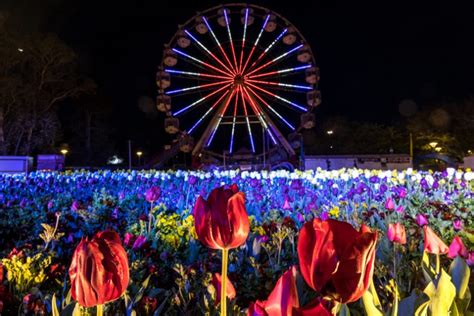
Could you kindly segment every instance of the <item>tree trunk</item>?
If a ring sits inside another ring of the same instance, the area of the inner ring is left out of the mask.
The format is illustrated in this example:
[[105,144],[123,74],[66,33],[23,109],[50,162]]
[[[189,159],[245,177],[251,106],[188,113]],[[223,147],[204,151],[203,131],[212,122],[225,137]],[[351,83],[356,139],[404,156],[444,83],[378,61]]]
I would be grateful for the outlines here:
[[14,155],[18,155],[19,148],[21,143],[24,132],[23,129],[22,131],[18,137],[17,143],[15,147]]

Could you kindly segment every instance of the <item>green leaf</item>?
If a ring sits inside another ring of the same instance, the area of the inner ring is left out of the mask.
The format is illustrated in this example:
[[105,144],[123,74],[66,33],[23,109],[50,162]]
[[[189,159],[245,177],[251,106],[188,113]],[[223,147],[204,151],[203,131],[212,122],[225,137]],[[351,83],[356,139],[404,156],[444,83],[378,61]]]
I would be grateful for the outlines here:
[[413,315],[422,316],[427,314],[427,310],[430,299],[426,294],[422,292],[417,289],[412,291],[410,296],[403,299],[399,302],[398,307],[398,316],[404,316]]
[[432,282],[436,279],[436,272],[432,265],[430,263],[429,255],[428,253],[424,251],[423,253],[422,262],[422,268],[423,274],[427,283]]
[[363,294],[362,299],[365,311],[367,315],[368,316],[383,316],[383,313],[376,305],[374,297],[370,291],[367,291]]
[[464,259],[459,256],[457,256],[453,261],[450,266],[450,274],[452,278],[452,282],[453,282],[456,288],[456,297],[460,299],[464,299],[469,282],[470,276],[470,270]]
[[430,298],[429,309],[433,315],[448,315],[452,304],[456,295],[456,288],[451,281],[451,277],[442,269],[438,280],[436,285],[432,282],[430,282],[424,291]]
[[346,304],[342,304],[341,309],[339,313],[339,316],[350,316],[351,314],[349,309]]
[[57,305],[55,293],[54,293],[52,297],[51,305],[52,311],[52,315],[54,316],[58,316],[60,315],[58,310]]
[[133,300],[133,304],[135,304],[140,301],[144,294],[149,282],[151,275],[149,275],[143,282],[141,287],[137,293],[134,299]]

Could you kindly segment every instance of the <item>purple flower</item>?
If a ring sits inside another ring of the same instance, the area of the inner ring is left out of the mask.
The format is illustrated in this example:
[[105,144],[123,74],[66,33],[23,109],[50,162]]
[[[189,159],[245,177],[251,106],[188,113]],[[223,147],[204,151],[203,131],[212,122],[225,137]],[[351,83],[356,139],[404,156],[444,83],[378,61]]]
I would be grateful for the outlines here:
[[74,200],[71,206],[71,210],[74,211],[78,211],[81,207],[80,203],[76,200]]
[[146,242],[146,237],[142,235],[141,235],[137,237],[132,247],[133,250],[137,250],[143,247],[143,246]]
[[161,192],[161,191],[160,187],[154,186],[147,190],[145,194],[145,198],[148,202],[152,203],[156,201],[160,198]]
[[425,216],[421,214],[418,214],[415,219],[416,223],[421,227],[422,227],[428,224],[428,222]]
[[195,185],[197,182],[197,177],[191,175],[191,176],[188,177],[188,183],[191,185]]
[[406,188],[402,187],[399,187],[397,190],[398,196],[401,198],[405,198],[407,196],[407,192]]
[[397,207],[396,210],[397,213],[402,214],[404,213],[404,207],[401,205]]
[[328,220],[329,217],[328,212],[324,211],[322,213],[321,211],[320,219],[324,221]]
[[463,229],[463,223],[461,219],[458,218],[453,221],[453,226],[454,230],[459,231]]
[[439,184],[437,180],[436,179],[433,183],[432,188],[434,189],[438,189],[439,188]]
[[118,196],[119,200],[121,200],[125,199],[125,192],[121,191],[122,192],[119,192]]
[[54,206],[54,204],[53,200],[50,200],[47,205],[47,207],[50,211]]

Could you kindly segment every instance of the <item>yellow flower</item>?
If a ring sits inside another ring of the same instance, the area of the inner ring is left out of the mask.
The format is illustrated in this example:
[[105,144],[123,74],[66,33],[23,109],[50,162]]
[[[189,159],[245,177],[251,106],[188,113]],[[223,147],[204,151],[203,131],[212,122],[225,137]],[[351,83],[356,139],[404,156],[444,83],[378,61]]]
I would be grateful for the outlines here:
[[334,206],[329,212],[330,215],[334,217],[339,217],[339,208],[338,206]]

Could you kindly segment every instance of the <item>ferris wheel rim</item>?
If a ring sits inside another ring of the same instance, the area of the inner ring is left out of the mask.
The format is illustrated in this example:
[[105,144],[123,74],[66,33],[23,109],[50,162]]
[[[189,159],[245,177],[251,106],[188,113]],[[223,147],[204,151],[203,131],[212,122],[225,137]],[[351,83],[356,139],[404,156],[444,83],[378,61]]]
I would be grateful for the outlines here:
[[[257,5],[244,3],[230,3],[221,5],[214,6],[203,11],[198,12],[183,24],[179,26],[178,30],[164,47],[172,47],[177,40],[180,31],[183,31],[189,36],[202,48],[207,52],[227,70],[231,70],[226,74],[222,70],[220,75],[213,74],[214,77],[219,76],[227,82],[223,82],[200,85],[193,87],[183,88],[187,91],[192,91],[207,87],[222,85],[222,89],[226,91],[216,103],[223,98],[229,97],[230,101],[234,95],[240,96],[244,105],[244,109],[253,150],[255,152],[254,144],[247,113],[245,106],[245,101],[247,98],[249,106],[254,110],[255,114],[259,111],[255,111],[256,106],[250,102],[253,98],[257,98],[266,105],[271,111],[275,115],[281,120],[293,131],[299,131],[302,127],[300,126],[296,129],[268,104],[255,90],[258,90],[276,98],[281,102],[286,103],[286,106],[292,105],[294,109],[298,109],[304,113],[308,112],[308,106],[299,106],[286,99],[255,85],[260,84],[290,88],[296,88],[305,89],[311,91],[317,91],[317,84],[309,86],[295,85],[291,84],[272,82],[269,78],[261,79],[261,77],[269,77],[271,72],[263,73],[258,74],[258,71],[266,67],[269,63],[260,66],[254,69],[251,68],[257,64],[260,59],[266,52],[266,50],[262,52],[258,59],[248,68],[253,70],[248,74],[249,78],[249,85],[248,90],[239,88],[237,92],[226,83],[232,80],[228,79],[236,75],[231,61],[227,60],[229,64],[230,68],[226,67],[225,63],[219,60],[187,30],[190,29],[196,25],[196,19],[201,18],[205,21],[210,31],[215,38],[211,28],[206,20],[215,18],[217,14],[210,15],[208,14],[222,8],[227,21],[227,8],[233,8],[233,7],[257,9],[266,13],[254,16],[266,17],[267,21],[271,15],[281,20],[278,25],[282,26],[281,21],[284,21],[285,30],[291,27],[293,32],[298,35],[301,44],[292,49],[289,54],[305,46],[309,53],[311,60],[305,63],[305,65],[295,68],[302,69],[306,69],[310,67],[316,67],[315,55],[313,54],[312,49],[308,42],[297,27],[282,15],[265,7]],[[231,35],[229,23],[225,22],[229,35],[229,41],[225,40],[221,43],[230,43],[232,51],[232,56],[236,72],[242,65],[242,59],[238,67],[234,47],[234,41]],[[175,112],[167,111],[167,117],[175,117],[192,108],[192,106],[186,106]],[[189,130],[181,131],[181,134],[188,135],[194,130],[196,125],[201,123],[203,117],[194,125]],[[234,123],[232,127],[232,135],[230,149],[231,153],[234,134],[235,118],[235,110],[234,113]],[[220,119],[210,137],[211,142],[216,131],[220,124]],[[166,68],[164,64],[164,59],[162,60],[160,69],[167,71],[171,69]],[[164,94],[169,95],[184,89],[178,89],[174,91],[168,91]],[[208,115],[217,105],[212,105],[205,114]],[[221,112],[223,116],[229,104],[226,105]],[[212,117],[214,120],[218,115],[219,111],[218,109]],[[262,127],[265,127],[265,122],[261,121],[261,117],[256,117],[260,120]],[[241,59],[243,58],[244,44],[243,42],[242,47]],[[200,103],[207,98],[203,97],[197,101]],[[244,42],[247,23],[245,21],[244,36]],[[274,44],[283,35],[283,32],[278,38],[274,40]],[[270,136],[276,144],[274,137],[269,131]],[[179,52],[174,47],[172,51]],[[247,62],[249,62],[251,56],[248,56]],[[242,67],[245,70],[247,63]],[[200,139],[200,143],[204,136],[203,134]],[[205,150],[204,146],[199,150]],[[287,151],[293,151],[290,147]],[[206,96],[213,96],[212,93]],[[257,46],[256,42],[253,48]],[[226,54],[223,52],[225,57],[227,58]],[[220,45],[216,38],[217,44]],[[263,33],[263,26],[261,31]],[[219,89],[218,92],[223,91]],[[205,76],[205,74],[200,75]]]

